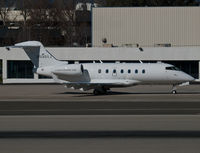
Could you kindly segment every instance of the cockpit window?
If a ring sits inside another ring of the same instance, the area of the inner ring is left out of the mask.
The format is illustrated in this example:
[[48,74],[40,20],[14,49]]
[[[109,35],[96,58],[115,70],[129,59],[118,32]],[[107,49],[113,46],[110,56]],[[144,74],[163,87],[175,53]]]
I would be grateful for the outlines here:
[[178,68],[174,66],[169,66],[171,67],[167,67],[164,69],[169,70],[180,71],[180,69],[178,69]]

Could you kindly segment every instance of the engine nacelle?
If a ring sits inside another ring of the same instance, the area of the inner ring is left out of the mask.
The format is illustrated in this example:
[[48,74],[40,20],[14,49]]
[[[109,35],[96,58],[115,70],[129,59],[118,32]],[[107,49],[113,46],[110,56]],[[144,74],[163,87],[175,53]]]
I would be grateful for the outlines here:
[[84,68],[83,70],[83,65],[81,64],[69,64],[62,67],[59,67],[54,70],[53,71],[54,74],[62,75],[79,76],[83,74]]

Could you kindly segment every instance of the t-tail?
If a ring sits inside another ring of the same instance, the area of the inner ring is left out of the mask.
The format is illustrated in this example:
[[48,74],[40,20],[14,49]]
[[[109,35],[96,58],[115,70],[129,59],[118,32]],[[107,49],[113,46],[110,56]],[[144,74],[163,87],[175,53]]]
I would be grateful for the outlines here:
[[61,61],[58,60],[46,50],[42,44],[43,43],[41,43],[37,41],[28,41],[24,42],[18,43],[13,46],[6,47],[8,48],[6,49],[15,48],[23,48],[26,53],[31,60],[34,65],[34,68],[40,68],[49,66],[58,65],[63,63],[65,62]]

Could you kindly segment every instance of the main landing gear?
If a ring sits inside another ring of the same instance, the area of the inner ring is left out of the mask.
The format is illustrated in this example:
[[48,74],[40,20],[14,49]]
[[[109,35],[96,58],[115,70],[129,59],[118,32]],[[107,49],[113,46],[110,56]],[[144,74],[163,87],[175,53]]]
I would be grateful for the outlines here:
[[102,95],[107,94],[107,90],[109,90],[104,88],[100,88],[98,89],[94,89],[93,92],[94,95]]

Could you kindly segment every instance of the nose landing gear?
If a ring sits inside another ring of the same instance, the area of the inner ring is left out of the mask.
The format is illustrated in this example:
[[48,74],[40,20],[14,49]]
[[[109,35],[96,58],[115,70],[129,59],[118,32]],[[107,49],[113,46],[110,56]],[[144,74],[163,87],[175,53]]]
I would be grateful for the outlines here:
[[171,92],[173,94],[177,94],[177,90],[176,92],[177,88],[176,85],[173,85]]
[[171,93],[173,94],[177,94],[177,91],[176,90],[172,90]]

